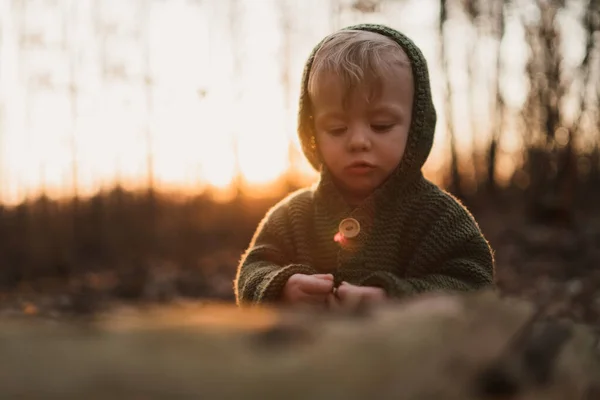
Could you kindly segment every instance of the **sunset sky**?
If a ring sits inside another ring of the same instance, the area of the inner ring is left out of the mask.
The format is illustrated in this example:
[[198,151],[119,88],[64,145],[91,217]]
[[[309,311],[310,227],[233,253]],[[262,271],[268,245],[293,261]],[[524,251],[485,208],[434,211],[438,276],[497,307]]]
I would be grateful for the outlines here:
[[[206,0],[202,1],[102,0],[72,0],[32,1],[0,0],[0,200],[13,203],[45,187],[51,195],[68,194],[72,187],[72,154],[77,154],[78,180],[81,191],[88,194],[119,179],[130,187],[146,183],[148,131],[152,140],[155,177],[161,187],[176,189],[198,189],[205,185],[224,187],[230,183],[238,165],[247,184],[264,184],[280,176],[289,166],[288,144],[291,139],[296,145],[295,118],[302,67],[312,47],[335,28],[359,22],[382,22],[408,33],[422,49],[429,62],[439,119],[438,133],[428,169],[433,172],[442,166],[446,144],[441,93],[443,86],[438,67],[437,0],[386,0],[381,13],[364,15],[349,11],[337,16],[328,0]],[[519,27],[515,25],[507,40],[513,61],[507,70],[521,70],[527,54],[518,39]],[[517,108],[524,98],[524,85],[516,73],[503,84],[509,104]],[[463,109],[458,108],[457,129],[466,133],[458,138],[462,149],[471,147],[471,127]],[[465,101],[466,83],[463,66],[456,64],[455,84],[458,102]],[[294,168],[314,180],[315,175],[301,156]],[[468,26],[459,22],[451,27],[459,37],[469,38]],[[493,45],[480,52],[481,64],[493,62]],[[484,107],[476,120],[482,130],[489,121]],[[453,53],[465,52],[464,41],[450,44]],[[289,34],[283,34],[283,19],[289,19]],[[508,140],[507,151],[519,143]],[[287,87],[283,76],[287,68],[289,79]],[[491,79],[481,75],[482,83]]]

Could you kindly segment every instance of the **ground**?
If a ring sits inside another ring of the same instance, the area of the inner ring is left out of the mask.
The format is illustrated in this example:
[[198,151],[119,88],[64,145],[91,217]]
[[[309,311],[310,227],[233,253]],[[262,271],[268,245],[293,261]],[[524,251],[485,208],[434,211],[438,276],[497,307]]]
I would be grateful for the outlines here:
[[596,335],[584,327],[540,320],[530,325],[536,310],[531,304],[498,296],[491,292],[468,296],[426,296],[401,304],[393,304],[352,315],[330,315],[317,312],[268,309],[240,310],[229,304],[174,304],[165,308],[122,308],[86,321],[56,322],[40,319],[4,318],[0,330],[0,391],[6,396],[23,399],[46,398],[87,399],[246,398],[434,399],[580,399],[591,398],[600,377],[600,350]]

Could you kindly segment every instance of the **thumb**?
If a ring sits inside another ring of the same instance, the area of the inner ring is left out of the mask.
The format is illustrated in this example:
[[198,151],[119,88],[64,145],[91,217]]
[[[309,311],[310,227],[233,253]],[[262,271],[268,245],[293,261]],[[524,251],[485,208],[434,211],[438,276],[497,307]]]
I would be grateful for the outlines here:
[[333,289],[333,281],[322,279],[316,278],[311,276],[310,279],[305,279],[302,284],[301,288],[305,293],[312,294],[325,294],[329,292]]
[[311,276],[320,279],[332,281],[334,280],[334,278],[332,274],[315,274]]

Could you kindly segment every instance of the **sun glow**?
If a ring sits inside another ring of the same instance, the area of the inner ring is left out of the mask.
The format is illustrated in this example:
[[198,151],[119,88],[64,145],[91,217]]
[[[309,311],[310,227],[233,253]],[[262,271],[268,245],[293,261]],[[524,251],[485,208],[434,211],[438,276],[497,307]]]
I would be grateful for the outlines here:
[[[297,105],[303,65],[314,44],[337,27],[362,22],[381,22],[400,27],[416,40],[431,63],[433,87],[440,88],[437,54],[435,0],[387,1],[382,12],[368,15],[350,11],[332,14],[329,3],[321,0],[285,1],[281,0],[191,1],[56,0],[35,2],[0,1],[0,201],[14,203],[45,190],[50,195],[90,194],[119,182],[125,188],[144,188],[151,179],[159,188],[194,192],[210,186],[226,192],[234,183],[264,191],[289,171],[303,183],[312,182],[318,177],[304,158],[295,133]],[[447,142],[442,129],[437,137],[427,168],[436,172],[444,166]],[[442,111],[438,127],[444,127]]]
[[[55,4],[37,3],[33,7],[16,2],[0,3],[1,54],[0,83],[0,187],[2,200],[11,203],[44,189],[51,196],[71,193],[76,188],[80,194],[89,194],[116,181],[129,188],[146,185],[151,174],[156,185],[164,188],[196,190],[206,186],[226,190],[238,175],[246,185],[268,185],[289,169],[289,138],[293,136],[294,124],[282,90],[281,38],[273,34],[279,30],[276,0],[251,3],[240,1],[237,10],[232,10],[230,2],[214,1],[199,3],[169,2],[127,2],[107,0],[100,3],[89,0],[61,0]],[[301,161],[295,168],[306,171]]]

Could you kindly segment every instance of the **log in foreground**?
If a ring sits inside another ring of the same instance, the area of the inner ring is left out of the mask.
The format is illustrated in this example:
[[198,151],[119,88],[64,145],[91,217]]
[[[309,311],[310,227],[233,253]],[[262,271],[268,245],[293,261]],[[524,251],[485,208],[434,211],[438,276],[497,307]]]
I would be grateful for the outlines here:
[[6,319],[0,322],[0,392],[3,398],[36,399],[218,399],[264,398],[307,399],[573,399],[596,398],[592,391],[600,382],[600,360],[597,336],[590,328],[564,322],[538,319],[534,305],[513,299],[503,299],[492,293],[462,295],[428,295],[349,316],[264,308],[240,310],[232,305],[179,306],[168,309],[121,311],[99,316],[88,322],[51,322],[38,320]]

